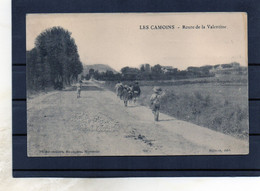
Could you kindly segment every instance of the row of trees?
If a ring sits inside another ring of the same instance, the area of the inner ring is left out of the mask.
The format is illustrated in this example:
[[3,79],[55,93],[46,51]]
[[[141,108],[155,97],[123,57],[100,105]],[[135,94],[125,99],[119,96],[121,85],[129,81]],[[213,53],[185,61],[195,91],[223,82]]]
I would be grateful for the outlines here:
[[56,89],[62,89],[64,86],[69,85],[73,82],[77,80],[78,76],[82,71],[83,67],[78,54],[77,46],[74,40],[71,36],[70,32],[60,27],[53,27],[42,32],[36,39],[35,44],[35,48],[27,52],[27,90],[44,90],[45,88],[52,87]]
[[100,72],[98,70],[90,69],[88,74],[86,75],[86,79],[88,79],[92,77],[98,80],[131,80],[164,80],[179,79],[183,79],[199,77],[207,77],[212,76],[215,74],[211,74],[208,70],[195,71],[191,71],[187,70],[181,71],[176,68],[162,66],[158,64],[152,67],[148,64],[143,64],[139,68],[123,67],[120,72],[122,73],[113,73],[112,71]]

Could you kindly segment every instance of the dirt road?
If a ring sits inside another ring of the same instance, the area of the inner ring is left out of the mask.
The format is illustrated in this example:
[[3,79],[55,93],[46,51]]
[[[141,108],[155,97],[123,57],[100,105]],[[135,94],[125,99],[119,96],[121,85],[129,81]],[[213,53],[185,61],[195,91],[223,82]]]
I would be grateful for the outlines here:
[[199,154],[203,155],[220,154],[248,154],[248,143],[220,133],[187,122],[181,121],[167,115],[160,114],[160,122],[153,122],[153,116],[150,109],[136,104],[131,104],[126,108],[113,92],[101,88],[98,83],[92,81],[88,81],[83,84],[81,95],[77,100],[76,92],[74,87],[61,91],[57,91],[38,96],[27,101],[28,156],[83,156],[96,155],[100,156],[119,155],[195,155]]

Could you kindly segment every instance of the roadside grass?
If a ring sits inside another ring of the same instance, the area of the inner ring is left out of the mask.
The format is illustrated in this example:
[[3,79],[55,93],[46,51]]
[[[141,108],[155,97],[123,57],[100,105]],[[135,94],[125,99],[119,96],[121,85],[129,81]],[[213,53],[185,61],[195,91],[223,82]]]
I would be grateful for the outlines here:
[[[153,87],[159,85],[165,91],[165,95],[162,99],[161,112],[169,115],[181,120],[187,121],[202,126],[242,139],[247,139],[249,131],[248,120],[248,101],[246,80],[242,80],[240,81],[231,79],[230,82],[226,79],[226,82],[220,79],[199,79],[197,80],[165,81],[140,81],[141,95],[138,101],[140,105],[149,107],[150,103],[149,99],[153,92]],[[108,81],[103,84],[109,90],[114,91],[115,82],[108,82]]]
[[[175,87],[163,87],[166,95],[162,98],[161,107],[161,112],[177,118],[178,119],[194,123],[195,124],[209,128],[217,131],[243,139],[248,139],[248,113],[247,104],[246,100],[239,104],[237,100],[234,100],[234,96],[226,97],[224,95],[222,100],[220,95],[213,94],[210,90],[205,88],[204,91],[199,91],[194,88],[185,87],[185,85],[181,88],[186,88],[191,92],[179,92],[175,90]],[[147,86],[142,88],[142,94],[138,102],[142,105],[149,106],[149,99],[152,92],[152,88]],[[242,98],[236,98],[239,100]]]

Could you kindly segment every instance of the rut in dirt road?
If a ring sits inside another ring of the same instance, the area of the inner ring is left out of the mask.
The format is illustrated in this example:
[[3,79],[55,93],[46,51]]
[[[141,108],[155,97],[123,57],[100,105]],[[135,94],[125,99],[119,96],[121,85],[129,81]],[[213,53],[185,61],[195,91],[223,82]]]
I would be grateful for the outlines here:
[[136,104],[131,104],[127,107],[119,100],[113,92],[103,89],[96,81],[87,81],[82,85],[81,98],[77,99],[76,92],[74,87],[62,91],[58,91],[39,96],[28,100],[28,111],[27,115],[28,121],[28,156],[85,156],[94,155],[98,156],[121,155],[186,155],[211,154],[248,153],[248,145],[246,142],[187,122],[181,121],[167,115],[161,114],[159,122],[154,122],[152,113],[150,109]]

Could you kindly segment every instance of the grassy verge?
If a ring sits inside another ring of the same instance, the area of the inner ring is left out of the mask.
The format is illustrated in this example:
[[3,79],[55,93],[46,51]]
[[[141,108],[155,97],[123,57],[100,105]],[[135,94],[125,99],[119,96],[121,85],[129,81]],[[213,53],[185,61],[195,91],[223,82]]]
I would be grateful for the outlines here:
[[[194,123],[198,125],[206,127],[220,132],[234,136],[238,138],[245,139],[248,137],[248,111],[245,103],[242,105],[237,103],[236,100],[232,100],[228,98],[221,99],[213,94],[206,92],[202,92],[190,89],[190,92],[178,92],[168,88],[165,95],[162,99],[161,112],[177,118],[178,119],[183,120]],[[149,98],[152,92],[151,87],[143,87],[142,90],[143,93],[139,100],[138,100],[141,105],[148,106],[149,104]]]
[[[161,112],[177,118],[178,119],[183,120],[218,131],[242,139],[247,139],[249,130],[248,125],[248,115],[247,88],[245,80],[241,81],[231,79],[230,82],[226,79],[226,82],[220,79],[212,79],[211,77],[210,81],[206,79],[174,81],[141,81],[140,84],[142,93],[138,101],[140,105],[149,106],[149,100],[152,93],[153,85],[160,85],[166,93],[162,100]],[[115,82],[105,82],[104,85],[108,90],[114,91]]]

